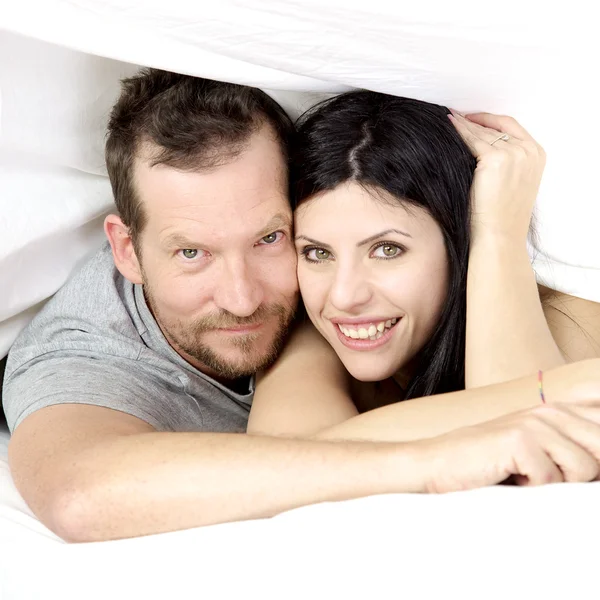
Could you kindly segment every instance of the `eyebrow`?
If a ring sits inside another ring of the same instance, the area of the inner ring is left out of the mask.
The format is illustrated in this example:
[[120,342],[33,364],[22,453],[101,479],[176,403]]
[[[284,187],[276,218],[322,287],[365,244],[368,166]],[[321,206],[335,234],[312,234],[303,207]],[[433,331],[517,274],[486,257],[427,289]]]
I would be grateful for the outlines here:
[[358,243],[357,246],[358,247],[365,245],[378,239],[390,233],[395,233],[409,238],[413,238],[409,233],[396,229],[388,229],[367,238]]
[[201,245],[191,241],[185,236],[178,233],[174,233],[169,235],[163,240],[163,244],[167,247],[175,247],[191,249],[201,247]]
[[[291,219],[283,213],[278,213],[271,218],[265,227],[260,230],[255,236],[257,238],[262,238],[278,229],[284,228],[291,229]],[[201,248],[204,244],[192,241],[185,236],[179,233],[174,233],[167,236],[163,242],[167,247],[192,248]]]
[[258,232],[255,237],[260,238],[264,237],[269,234],[276,230],[283,228],[291,229],[291,218],[287,215],[283,213],[278,213],[272,217],[265,227]]
[[[409,238],[413,238],[409,233],[396,229],[388,229],[383,231],[369,237],[357,243],[357,247],[363,246],[380,238],[391,233],[395,233]],[[297,241],[302,239],[316,245],[319,245],[325,247],[329,247],[328,245],[303,235],[299,235],[294,239]]]

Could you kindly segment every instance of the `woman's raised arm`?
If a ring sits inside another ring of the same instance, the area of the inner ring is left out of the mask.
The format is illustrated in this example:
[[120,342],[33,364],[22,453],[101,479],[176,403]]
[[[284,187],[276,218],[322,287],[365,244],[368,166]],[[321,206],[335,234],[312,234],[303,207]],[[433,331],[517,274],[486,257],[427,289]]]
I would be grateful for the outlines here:
[[451,119],[477,158],[478,163],[472,188],[472,232],[467,291],[466,371],[465,382],[467,388],[492,384],[521,377],[573,361],[600,356],[600,304],[559,294],[546,294],[547,302],[543,305],[527,250],[526,242],[532,212],[545,164],[545,153],[525,129],[510,117],[479,113],[466,117],[456,114]]

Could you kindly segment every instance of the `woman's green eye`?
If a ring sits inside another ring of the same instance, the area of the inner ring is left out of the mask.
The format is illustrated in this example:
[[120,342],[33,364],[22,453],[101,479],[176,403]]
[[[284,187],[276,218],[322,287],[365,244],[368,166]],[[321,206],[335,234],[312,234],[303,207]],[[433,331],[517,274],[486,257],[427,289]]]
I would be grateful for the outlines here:
[[196,258],[198,251],[197,249],[182,249],[182,254],[185,258],[190,259]]
[[376,247],[373,251],[372,256],[379,259],[389,259],[397,257],[402,254],[403,250],[400,246],[393,244],[386,243],[388,244],[382,244]]
[[314,262],[323,261],[328,260],[331,256],[331,252],[328,251],[322,248],[310,248],[305,251],[305,255],[308,260]]

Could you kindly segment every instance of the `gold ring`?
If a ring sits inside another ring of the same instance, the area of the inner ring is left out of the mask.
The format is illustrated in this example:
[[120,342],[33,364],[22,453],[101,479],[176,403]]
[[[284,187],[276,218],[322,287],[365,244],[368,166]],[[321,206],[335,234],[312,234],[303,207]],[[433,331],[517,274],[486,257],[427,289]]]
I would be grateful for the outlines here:
[[493,141],[489,144],[493,146],[496,142],[501,140],[504,141],[508,141],[510,138],[509,134],[503,133]]

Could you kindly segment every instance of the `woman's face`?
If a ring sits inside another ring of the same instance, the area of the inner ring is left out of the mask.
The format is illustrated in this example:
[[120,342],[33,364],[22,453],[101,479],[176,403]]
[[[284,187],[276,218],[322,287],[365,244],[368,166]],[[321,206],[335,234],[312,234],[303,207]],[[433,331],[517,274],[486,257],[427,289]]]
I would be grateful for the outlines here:
[[347,183],[305,202],[296,211],[295,220],[300,290],[309,316],[316,327],[332,346],[352,376],[361,381],[380,381],[398,372],[414,358],[434,332],[442,311],[447,292],[448,266],[446,250],[441,230],[434,220],[424,209],[408,204],[404,205],[381,190],[369,191],[355,183]]

